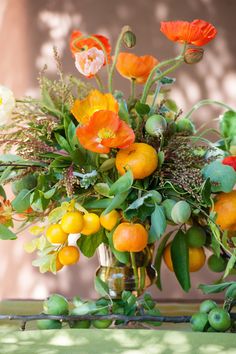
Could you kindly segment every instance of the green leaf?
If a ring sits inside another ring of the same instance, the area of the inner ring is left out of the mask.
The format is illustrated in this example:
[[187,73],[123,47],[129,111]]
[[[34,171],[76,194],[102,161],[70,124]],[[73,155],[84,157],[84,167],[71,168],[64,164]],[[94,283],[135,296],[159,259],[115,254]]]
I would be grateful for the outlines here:
[[77,306],[72,310],[71,314],[74,315],[83,315],[90,314],[94,313],[97,309],[96,303],[92,301],[88,301],[84,303],[83,302],[78,306]]
[[55,193],[57,189],[58,188],[51,188],[53,189],[49,190],[48,191],[43,193],[44,197],[44,198],[48,199],[52,198],[52,197]]
[[0,184],[2,184],[10,175],[12,171],[12,167],[10,166],[9,166],[5,168],[1,175],[0,180]]
[[56,208],[51,211],[48,217],[48,220],[50,224],[55,223],[57,223],[63,216],[67,211],[68,209],[69,203],[65,203],[58,207]]
[[133,175],[131,170],[128,170],[125,174],[118,179],[110,188],[110,195],[115,195],[115,194],[128,191],[131,187],[133,183]]
[[160,82],[162,85],[171,84],[175,82],[177,80],[174,78],[170,78],[172,77],[163,76],[165,77],[161,78]]
[[119,106],[119,110],[118,114],[121,119],[128,123],[129,123],[129,114],[127,104],[125,100],[124,99],[120,99],[118,100]]
[[118,261],[124,264],[129,264],[130,260],[130,256],[129,252],[122,252],[118,251],[114,248],[113,239],[113,232],[106,232],[106,235],[108,239],[110,248],[111,248],[112,252]]
[[143,205],[146,199],[151,198],[152,202],[152,204],[159,203],[161,202],[162,198],[161,194],[158,192],[154,190],[151,190],[149,191],[141,197],[139,198],[129,205],[129,206],[126,210],[126,211],[132,209],[137,209]]
[[84,208],[89,209],[103,209],[107,208],[110,204],[111,203],[111,199],[97,199],[93,198],[89,199],[89,197],[84,204],[83,203]]
[[207,178],[205,182],[203,184],[201,190],[201,194],[203,201],[207,206],[211,206],[212,202],[211,204],[211,185],[210,178]]
[[150,108],[149,105],[141,103],[142,102],[138,102],[135,104],[135,108],[138,114],[140,114],[142,116],[148,114],[150,112]]
[[1,185],[0,187],[0,196],[2,196],[5,200],[6,198],[6,194],[4,189]]
[[221,235],[220,231],[218,227],[213,221],[209,220],[208,221],[208,226],[209,226],[212,233],[211,241],[211,245],[212,249],[217,257],[220,257],[221,249],[220,245],[221,241]]
[[16,155],[10,154],[1,154],[0,157],[0,161],[3,162],[25,162],[23,161],[25,160],[20,157]]
[[234,138],[236,135],[236,112],[231,110],[225,112],[221,119],[220,126],[220,131],[222,135],[226,138]]
[[229,275],[231,270],[233,269],[236,262],[236,252],[235,249],[229,260],[227,264],[223,278],[225,278]]
[[185,234],[180,229],[176,234],[171,244],[171,257],[175,274],[181,286],[185,292],[188,292],[191,287],[190,281],[189,268],[189,252],[187,244]]
[[162,290],[161,277],[161,273],[162,255],[167,242],[171,236],[173,234],[174,230],[172,230],[163,237],[158,247],[154,263],[154,266],[157,272],[157,279],[156,284],[159,289]]
[[95,288],[98,293],[102,296],[109,296],[109,289],[108,285],[104,282],[97,276],[95,278]]
[[108,184],[106,183],[98,183],[94,185],[94,190],[98,193],[103,196],[108,197],[110,196],[110,188]]
[[162,236],[166,229],[167,225],[165,214],[162,207],[156,204],[153,212],[151,215],[151,227],[149,232],[149,236],[148,243],[152,243],[159,239]]
[[230,192],[233,188],[236,183],[236,173],[232,167],[227,165],[223,165],[221,161],[213,161],[202,170],[203,175],[205,179],[210,179],[211,183],[211,188],[212,192],[218,192],[222,191],[226,193]]
[[77,244],[81,251],[85,256],[89,258],[93,256],[96,250],[100,244],[106,240],[103,229],[100,230],[100,231],[95,234],[89,236],[81,235],[77,242]]
[[110,203],[103,213],[105,215],[109,213],[111,211],[118,208],[121,208],[122,205],[127,198],[129,191],[127,191],[125,192],[116,194],[116,195],[112,200],[111,198]]
[[13,240],[17,238],[16,234],[14,233],[4,225],[2,224],[0,224],[0,239],[5,240]]
[[165,157],[165,155],[163,151],[159,151],[158,156],[158,167],[159,169],[162,165],[164,161]]
[[16,211],[20,213],[25,211],[30,207],[30,203],[31,193],[29,190],[25,189],[24,189],[22,190],[21,190],[14,200],[12,202],[12,206]]
[[63,116],[61,112],[57,109],[48,91],[44,86],[43,89],[41,91],[41,98],[42,96],[41,104],[43,107],[44,108],[55,115],[61,117]]
[[215,284],[209,285],[201,284],[197,287],[200,289],[201,289],[204,294],[209,294],[218,293],[223,291],[232,284],[235,282],[224,282],[226,283]]
[[76,128],[75,124],[71,121],[70,122],[67,129],[67,139],[70,145],[73,150],[77,148],[76,147],[78,144],[78,140],[76,134]]
[[44,198],[44,193],[40,191],[36,190],[35,192],[31,194],[30,199],[30,205],[32,208],[34,210],[38,212],[43,212],[48,206],[51,200]]
[[57,168],[62,169],[66,168],[70,166],[72,162],[71,158],[69,157],[60,156],[60,157],[55,158],[53,162],[51,163],[49,167],[54,169]]
[[68,142],[64,137],[57,133],[55,133],[55,137],[57,141],[61,148],[65,150],[70,153],[71,151],[72,153],[72,150]]

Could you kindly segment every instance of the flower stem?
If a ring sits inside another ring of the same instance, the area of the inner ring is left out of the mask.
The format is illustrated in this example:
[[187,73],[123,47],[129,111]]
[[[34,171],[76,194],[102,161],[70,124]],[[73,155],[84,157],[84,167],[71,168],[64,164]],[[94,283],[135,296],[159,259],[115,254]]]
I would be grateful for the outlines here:
[[200,101],[192,107],[192,109],[183,117],[189,119],[192,114],[192,113],[201,107],[205,105],[214,104],[218,105],[225,108],[229,110],[235,111],[235,109],[234,109],[228,105],[222,102],[215,100],[209,99],[205,99]]
[[132,267],[133,269],[135,281],[135,288],[137,292],[137,295],[139,295],[139,280],[137,267],[136,265],[135,254],[134,252],[130,252],[131,262]]
[[184,55],[186,48],[187,44],[185,43],[183,46],[182,50],[180,55],[174,58],[166,60],[156,65],[151,71],[149,75],[143,90],[143,93],[140,101],[141,103],[145,103],[150,89],[153,83],[154,83],[153,78],[154,75],[158,70],[159,69],[166,66],[171,65],[174,63],[177,63],[163,73],[158,76],[155,80],[156,81],[158,80],[167,74],[172,71],[180,65],[184,60]]
[[97,73],[95,76],[94,76],[97,83],[98,87],[102,93],[103,91],[104,93],[104,87],[100,77]]
[[135,93],[136,83],[135,79],[131,79],[131,99],[132,101],[135,97]]
[[130,28],[129,26],[124,26],[122,29],[117,41],[115,49],[115,55],[114,53],[113,63],[112,63],[108,78],[108,84],[109,92],[112,93],[113,91],[113,76],[114,72],[118,57],[122,43],[123,36],[125,32],[126,32],[131,29]]

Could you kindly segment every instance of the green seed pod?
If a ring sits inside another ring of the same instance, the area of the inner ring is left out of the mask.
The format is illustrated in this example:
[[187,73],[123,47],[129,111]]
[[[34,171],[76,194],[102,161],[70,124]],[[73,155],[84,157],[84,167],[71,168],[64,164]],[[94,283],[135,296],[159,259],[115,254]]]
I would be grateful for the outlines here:
[[115,158],[111,158],[109,159],[104,161],[100,167],[99,169],[102,173],[103,172],[107,171],[111,169],[115,166]]
[[171,217],[173,221],[177,224],[179,224],[186,223],[189,219],[191,215],[191,209],[189,205],[186,201],[180,201],[176,203],[172,209],[171,213]]
[[195,131],[195,127],[192,122],[189,119],[183,118],[177,121],[177,131],[180,132],[187,132],[191,134],[193,134]]
[[160,115],[153,115],[147,119],[145,126],[145,129],[149,135],[154,136],[158,136],[162,134],[166,129],[167,127],[167,123],[164,117]]

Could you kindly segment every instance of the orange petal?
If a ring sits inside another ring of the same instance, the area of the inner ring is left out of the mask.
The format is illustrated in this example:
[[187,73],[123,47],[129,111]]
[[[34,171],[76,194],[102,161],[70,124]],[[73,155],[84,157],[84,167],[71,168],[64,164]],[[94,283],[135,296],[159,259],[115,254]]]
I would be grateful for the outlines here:
[[102,144],[106,146],[113,147],[124,148],[128,147],[133,143],[135,139],[135,135],[134,132],[124,121],[120,120],[119,127],[116,133],[116,137],[115,138],[105,139],[102,140]]
[[88,125],[87,125],[77,128],[76,133],[76,134],[81,145],[87,150],[99,153],[109,153],[110,149],[110,148],[105,146],[101,144],[100,140],[98,138],[97,134],[93,134],[93,133]]

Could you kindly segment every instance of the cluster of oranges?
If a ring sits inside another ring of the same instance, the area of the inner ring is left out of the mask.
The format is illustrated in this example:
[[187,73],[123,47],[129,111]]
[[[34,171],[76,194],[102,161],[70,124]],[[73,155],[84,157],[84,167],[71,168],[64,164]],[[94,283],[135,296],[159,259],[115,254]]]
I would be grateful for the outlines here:
[[112,230],[115,226],[120,218],[120,214],[115,210],[114,210],[107,214],[99,216],[94,213],[87,213],[83,214],[79,211],[71,211],[66,213],[62,218],[60,223],[53,224],[48,227],[46,231],[46,235],[47,239],[50,243],[55,244],[59,246],[57,251],[56,266],[56,270],[59,271],[64,266],[72,265],[78,262],[80,257],[80,253],[78,247],[72,245],[68,245],[68,240],[69,234],[77,234],[79,233],[83,235],[88,236],[92,235],[96,233],[103,227],[107,230]]

